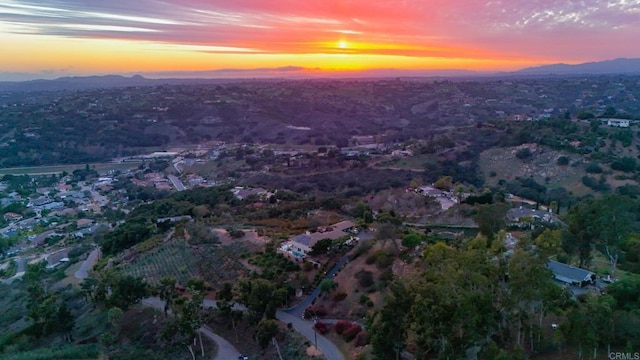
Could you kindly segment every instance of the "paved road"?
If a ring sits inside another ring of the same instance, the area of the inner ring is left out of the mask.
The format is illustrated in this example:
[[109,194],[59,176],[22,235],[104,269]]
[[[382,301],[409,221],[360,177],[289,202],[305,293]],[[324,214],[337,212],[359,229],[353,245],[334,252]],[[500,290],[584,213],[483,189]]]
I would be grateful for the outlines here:
[[321,334],[315,332],[313,327],[314,323],[313,321],[303,319],[285,311],[276,311],[276,318],[285,323],[291,323],[294,329],[306,338],[312,344],[317,344],[317,349],[325,356],[327,360],[345,360],[344,356],[335,344]]
[[176,190],[181,191],[185,190],[186,188],[179,179],[179,178],[173,175],[167,175],[167,177],[172,183]]
[[[237,359],[240,353],[233,345],[225,339],[214,333],[210,328],[205,325],[198,330],[205,336],[214,341],[217,345],[217,353],[214,360],[233,360]],[[163,311],[164,307],[164,302],[157,297],[152,297],[141,300],[142,304]],[[204,305],[210,307],[215,307],[217,302],[205,299]]]
[[[327,360],[344,360],[344,357],[336,345],[320,334],[315,333],[313,327],[313,321],[302,319],[284,311],[276,311],[276,318],[285,323],[291,323],[294,329],[297,331],[313,344],[317,342],[317,347],[322,354],[324,354]],[[163,310],[163,301],[157,297],[152,297],[142,300],[142,303],[160,310]],[[239,353],[230,343],[228,354],[234,354],[235,357],[228,358],[216,357],[216,360],[228,359],[232,360],[236,359]],[[217,301],[205,299],[203,303],[204,306],[213,308],[217,307]],[[241,304],[235,303],[233,309],[236,310],[245,311],[246,307]]]
[[26,262],[24,257],[18,257],[16,258],[17,266],[17,273],[24,273],[26,270]]
[[83,262],[78,270],[73,275],[78,279],[86,279],[88,276],[88,270],[91,269],[101,254],[100,249],[96,247]]
[[5,284],[10,284],[15,280],[21,278],[25,274],[26,262],[24,258],[20,256],[19,256],[15,258],[17,265],[17,267],[16,274],[10,278],[2,280],[0,281]]
[[202,334],[214,341],[217,345],[217,352],[216,356],[213,360],[232,360],[237,359],[240,353],[232,344],[225,339],[216,334],[207,326],[202,326],[199,330]]

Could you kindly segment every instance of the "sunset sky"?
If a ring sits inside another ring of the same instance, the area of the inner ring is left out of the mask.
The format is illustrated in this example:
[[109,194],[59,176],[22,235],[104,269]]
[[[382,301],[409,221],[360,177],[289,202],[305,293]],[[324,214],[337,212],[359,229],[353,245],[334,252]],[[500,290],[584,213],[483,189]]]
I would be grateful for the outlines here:
[[640,0],[343,0],[3,0],[0,4],[0,38],[3,48],[0,58],[0,80],[47,78],[72,75],[115,74],[170,74],[232,69],[242,77],[243,69],[255,69],[246,74],[262,73],[279,76],[288,73],[311,74],[376,69],[465,69],[486,71],[518,69],[529,66],[561,62],[576,63],[626,57],[640,57]]

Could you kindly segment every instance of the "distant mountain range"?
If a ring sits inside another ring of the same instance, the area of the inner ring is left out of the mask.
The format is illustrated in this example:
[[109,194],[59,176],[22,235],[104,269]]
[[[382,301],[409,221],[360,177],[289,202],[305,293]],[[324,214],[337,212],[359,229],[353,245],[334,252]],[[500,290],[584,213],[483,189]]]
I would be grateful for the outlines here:
[[[105,88],[139,86],[149,86],[167,84],[218,84],[253,79],[267,79],[335,78],[384,78],[397,77],[408,78],[459,77],[498,76],[502,77],[517,76],[554,76],[620,74],[640,74],[640,59],[619,58],[610,60],[572,65],[560,63],[527,68],[512,72],[493,73],[454,69],[438,70],[421,70],[375,69],[357,72],[340,73],[304,72],[305,68],[293,67],[266,69],[251,69],[247,70],[237,69],[216,70],[205,72],[174,72],[149,74],[153,79],[137,75],[129,77],[118,75],[65,77],[51,80],[10,81],[0,81],[0,91],[38,91],[81,90],[95,88]],[[158,78],[164,75],[170,78]],[[228,78],[231,74],[235,78]]]
[[527,68],[511,73],[521,75],[585,75],[614,74],[640,74],[640,59],[617,58],[618,59],[595,62],[591,62],[573,65],[565,64],[554,64]]
[[237,81],[240,79],[207,79],[201,78],[187,79],[151,79],[136,75],[129,77],[118,75],[105,75],[103,76],[88,76],[66,77],[50,80],[34,80],[18,82],[5,81],[0,83],[0,91],[22,91],[27,92],[40,91],[79,90],[102,88],[133,87],[140,86],[149,86],[169,84],[187,84],[216,83],[223,83],[233,81]]

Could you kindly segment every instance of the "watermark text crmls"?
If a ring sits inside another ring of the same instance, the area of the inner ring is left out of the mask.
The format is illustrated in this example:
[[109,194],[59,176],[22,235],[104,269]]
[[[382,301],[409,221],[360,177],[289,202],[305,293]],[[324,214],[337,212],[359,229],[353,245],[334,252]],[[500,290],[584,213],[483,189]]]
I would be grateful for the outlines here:
[[610,352],[608,355],[608,359],[613,360],[640,360],[640,352]]

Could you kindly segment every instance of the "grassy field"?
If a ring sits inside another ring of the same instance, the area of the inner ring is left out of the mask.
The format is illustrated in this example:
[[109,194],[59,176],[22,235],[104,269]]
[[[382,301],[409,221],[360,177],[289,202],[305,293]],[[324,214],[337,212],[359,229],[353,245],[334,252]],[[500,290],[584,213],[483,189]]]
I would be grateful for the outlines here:
[[[86,164],[68,164],[64,165],[53,165],[49,166],[27,167],[5,168],[0,169],[0,176],[9,174],[14,175],[43,175],[58,174],[64,172],[71,173],[75,170],[85,168]],[[126,163],[91,163],[88,165],[99,173],[104,173],[110,170],[125,170],[137,168],[141,162],[128,162]]]

